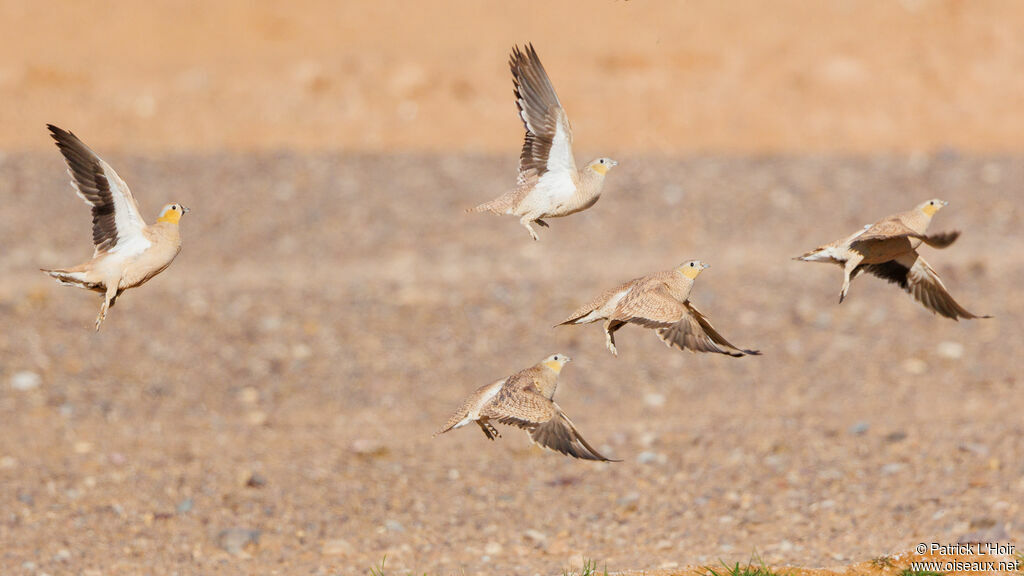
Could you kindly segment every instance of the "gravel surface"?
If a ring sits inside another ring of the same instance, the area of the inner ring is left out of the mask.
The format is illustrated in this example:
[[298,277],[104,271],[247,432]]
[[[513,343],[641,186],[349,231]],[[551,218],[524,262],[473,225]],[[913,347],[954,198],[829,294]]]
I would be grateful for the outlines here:
[[[603,199],[588,212],[557,220],[533,243],[513,218],[463,214],[462,209],[502,192],[514,180],[514,158],[309,155],[108,157],[132,186],[149,220],[166,200],[193,208],[183,221],[184,250],[166,273],[120,298],[97,335],[91,327],[101,300],[94,294],[58,286],[36,269],[75,264],[90,255],[88,210],[70,190],[57,152],[0,157],[0,396],[0,572],[7,574],[163,574],[204,573],[364,574],[385,557],[389,574],[553,574],[586,556],[616,571],[747,560],[755,550],[768,562],[805,566],[840,566],[989,528],[1024,537],[1024,402],[1021,353],[1024,348],[1024,209],[1021,204],[1024,158],[969,158],[954,153],[890,157],[620,158]],[[837,306],[841,270],[789,258],[932,196],[951,201],[932,226],[965,232],[951,248],[923,252],[964,307],[995,318],[958,323],[933,316],[894,287],[867,276],[854,282],[848,301]],[[550,328],[576,306],[614,283],[691,258],[709,261],[692,299],[734,344],[762,349],[764,356],[736,359],[668,350],[648,331],[629,326],[618,334],[619,358],[607,354],[599,326]],[[492,444],[474,428],[431,437],[467,392],[556,352],[571,354],[557,399],[592,444],[623,463],[583,463],[537,449],[514,429]]]

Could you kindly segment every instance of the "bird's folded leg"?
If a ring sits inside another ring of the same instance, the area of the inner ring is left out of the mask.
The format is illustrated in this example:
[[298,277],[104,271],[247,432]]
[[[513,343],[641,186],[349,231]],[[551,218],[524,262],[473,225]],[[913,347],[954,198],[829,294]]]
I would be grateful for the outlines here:
[[860,253],[853,252],[850,257],[846,262],[844,268],[844,280],[840,294],[839,303],[842,303],[848,292],[853,273],[864,258]]
[[534,241],[538,241],[539,237],[534,230],[531,225],[532,220],[530,216],[523,216],[520,220],[520,224],[527,229]]
[[617,350],[615,345],[614,336],[614,330],[610,330],[609,327],[611,321],[606,321],[604,328],[606,335],[606,346],[611,353],[617,357]]
[[100,327],[106,316],[108,309],[113,303],[117,296],[117,282],[109,284],[105,294],[104,301],[101,306],[100,310],[95,323],[95,330],[99,331]]

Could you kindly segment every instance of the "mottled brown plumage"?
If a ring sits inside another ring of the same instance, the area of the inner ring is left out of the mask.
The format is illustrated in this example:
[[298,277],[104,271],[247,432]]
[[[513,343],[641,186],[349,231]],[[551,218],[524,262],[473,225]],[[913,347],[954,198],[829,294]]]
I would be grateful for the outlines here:
[[74,286],[102,293],[105,297],[94,327],[99,330],[108,310],[123,291],[141,285],[168,267],[180,250],[179,220],[188,209],[176,203],[165,205],[156,223],[147,227],[141,216],[135,199],[127,185],[112,168],[72,133],[48,124],[50,132],[66,161],[73,186],[81,198],[92,207],[94,252],[91,260],[78,266],[64,269],[42,269],[62,284]]
[[797,258],[801,261],[834,263],[844,268],[844,279],[839,298],[840,303],[846,298],[852,280],[862,273],[867,272],[896,284],[901,287],[932,312],[956,320],[989,317],[976,315],[963,308],[949,294],[940,278],[917,251],[922,243],[939,249],[949,247],[960,235],[959,230],[928,235],[927,230],[935,214],[948,204],[944,200],[932,199],[920,204],[912,210],[887,217],[845,238],[820,247]]
[[605,292],[586,305],[578,309],[559,325],[582,324],[605,320],[606,347],[617,356],[614,333],[625,325],[631,323],[655,330],[658,336],[667,346],[699,352],[713,352],[738,357],[746,355],[759,355],[760,351],[740,349],[730,343],[714,329],[707,319],[688,299],[696,278],[707,265],[700,261],[694,260],[685,263],[675,269],[635,279]]
[[572,129],[551,82],[532,45],[528,45],[524,52],[515,46],[510,59],[510,67],[513,74],[517,106],[526,131],[515,188],[502,196],[467,210],[471,212],[489,211],[493,213],[519,216],[521,225],[526,228],[534,240],[539,239],[531,224],[548,225],[541,218],[563,217],[586,209],[596,203],[602,192],[605,174],[618,163],[608,158],[598,158],[580,170],[576,165],[572,150]]
[[471,394],[436,435],[476,422],[489,440],[501,437],[491,421],[522,428],[529,433],[532,441],[546,448],[580,459],[606,461],[613,461],[603,456],[582,437],[572,422],[553,400],[561,368],[571,359],[561,354],[555,354],[534,366],[523,370],[507,378],[481,387]]

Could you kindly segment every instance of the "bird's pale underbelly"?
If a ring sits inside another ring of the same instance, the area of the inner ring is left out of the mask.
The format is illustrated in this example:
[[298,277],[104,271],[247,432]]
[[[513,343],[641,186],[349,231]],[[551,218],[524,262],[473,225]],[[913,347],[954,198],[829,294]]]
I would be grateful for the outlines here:
[[165,249],[148,251],[132,259],[125,268],[119,284],[119,289],[123,290],[129,288],[140,286],[167,268],[173,261],[180,249]]

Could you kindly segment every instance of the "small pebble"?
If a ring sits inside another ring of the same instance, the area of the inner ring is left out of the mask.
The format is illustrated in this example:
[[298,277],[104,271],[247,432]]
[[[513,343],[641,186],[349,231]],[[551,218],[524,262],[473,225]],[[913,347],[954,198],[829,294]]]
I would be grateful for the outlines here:
[[918,358],[908,358],[902,364],[903,371],[913,375],[921,375],[925,373],[928,367],[926,362]]
[[663,456],[657,453],[648,451],[644,451],[637,455],[637,462],[640,464],[648,464],[657,463],[663,460]]
[[884,475],[891,475],[896,474],[902,471],[905,466],[901,463],[894,462],[883,465],[880,471]]
[[858,436],[866,434],[870,428],[869,422],[863,421],[859,421],[854,424],[848,428],[848,432],[852,435]]
[[61,549],[54,555],[53,559],[58,562],[68,562],[71,558],[71,554],[69,550],[65,549]]
[[245,486],[251,488],[259,488],[264,487],[267,483],[266,478],[261,474],[257,472],[252,472],[248,477],[245,483]]
[[964,353],[964,346],[958,342],[944,341],[937,346],[937,354],[941,357],[954,360],[962,357]]
[[547,536],[543,533],[537,530],[533,529],[529,529],[524,532],[524,538],[529,541],[535,544],[542,544],[547,541]]
[[347,541],[343,539],[333,539],[324,542],[321,551],[324,556],[350,556],[354,551],[354,547]]
[[41,377],[33,371],[21,371],[12,375],[10,379],[10,385],[12,389],[19,391],[27,391],[37,388],[41,383]]
[[255,549],[258,545],[261,531],[253,529],[236,527],[223,530],[218,534],[216,541],[217,545],[222,549],[233,555],[239,556],[248,555],[248,550]]
[[666,397],[660,393],[653,392],[645,394],[644,398],[644,402],[649,406],[654,407],[662,407],[666,401]]
[[899,442],[907,438],[907,433],[903,431],[895,431],[886,435],[885,440],[891,443]]

